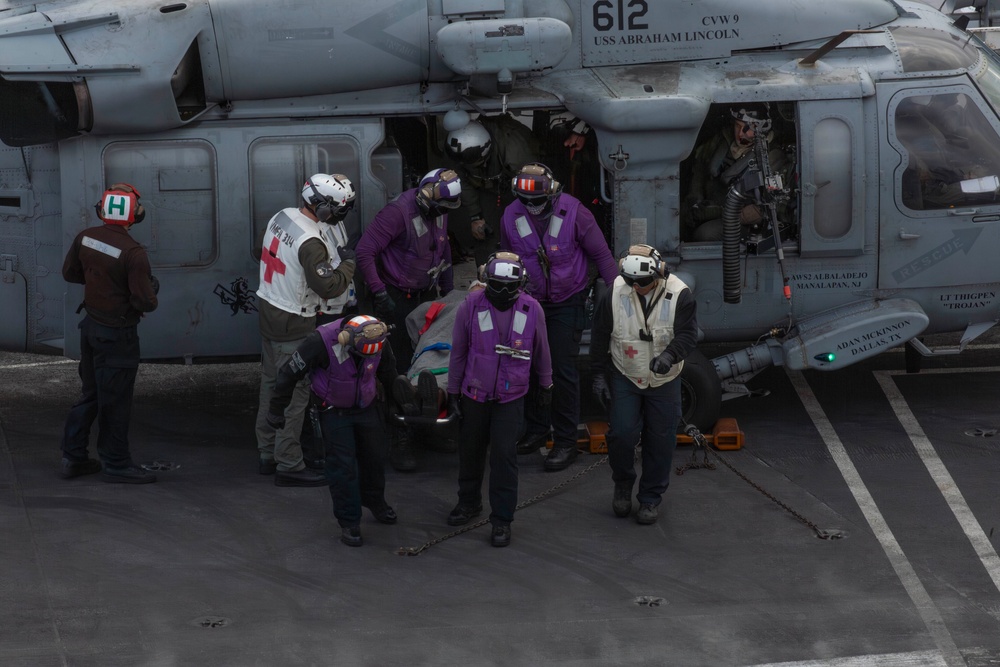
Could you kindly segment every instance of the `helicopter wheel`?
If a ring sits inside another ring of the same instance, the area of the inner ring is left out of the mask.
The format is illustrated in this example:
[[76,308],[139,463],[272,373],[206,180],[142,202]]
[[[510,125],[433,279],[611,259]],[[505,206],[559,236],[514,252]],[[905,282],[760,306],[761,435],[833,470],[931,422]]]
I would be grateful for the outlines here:
[[702,433],[711,433],[721,413],[721,384],[713,364],[698,350],[694,350],[685,360],[683,369],[679,379],[681,383],[682,417],[678,432],[683,432],[684,423],[695,425]]

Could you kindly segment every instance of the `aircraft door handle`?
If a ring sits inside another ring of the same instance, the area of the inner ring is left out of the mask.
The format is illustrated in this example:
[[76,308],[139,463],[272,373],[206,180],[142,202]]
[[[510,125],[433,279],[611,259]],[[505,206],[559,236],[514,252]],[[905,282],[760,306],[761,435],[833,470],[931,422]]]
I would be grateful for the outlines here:
[[950,209],[948,211],[948,215],[953,216],[973,216],[981,212],[977,209],[966,209],[962,210]]
[[899,238],[902,240],[910,240],[919,239],[921,235],[920,234],[910,233],[905,231],[901,229],[899,233]]

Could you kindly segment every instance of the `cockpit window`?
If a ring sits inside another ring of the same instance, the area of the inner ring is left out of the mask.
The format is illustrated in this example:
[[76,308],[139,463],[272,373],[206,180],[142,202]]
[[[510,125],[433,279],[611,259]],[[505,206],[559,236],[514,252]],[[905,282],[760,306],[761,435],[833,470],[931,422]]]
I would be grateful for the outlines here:
[[900,102],[895,111],[895,136],[908,153],[901,183],[901,200],[906,207],[917,211],[1000,203],[1000,139],[984,114],[969,96],[958,92],[910,97]]
[[978,85],[995,111],[1000,111],[1000,57],[976,36],[972,37],[984,58],[982,67],[974,74]]
[[979,53],[975,44],[971,43],[968,37],[937,30],[922,28],[901,27],[889,29],[897,46],[904,72],[925,72],[969,69],[979,61]]

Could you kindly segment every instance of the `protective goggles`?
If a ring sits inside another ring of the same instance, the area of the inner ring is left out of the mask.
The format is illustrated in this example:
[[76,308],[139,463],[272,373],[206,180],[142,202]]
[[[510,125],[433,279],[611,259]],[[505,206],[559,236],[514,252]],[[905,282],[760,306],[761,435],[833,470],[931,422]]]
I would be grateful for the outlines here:
[[649,275],[647,276],[636,277],[626,276],[622,276],[623,280],[627,286],[632,287],[632,286],[643,288],[649,286],[655,281],[656,277],[655,275]]

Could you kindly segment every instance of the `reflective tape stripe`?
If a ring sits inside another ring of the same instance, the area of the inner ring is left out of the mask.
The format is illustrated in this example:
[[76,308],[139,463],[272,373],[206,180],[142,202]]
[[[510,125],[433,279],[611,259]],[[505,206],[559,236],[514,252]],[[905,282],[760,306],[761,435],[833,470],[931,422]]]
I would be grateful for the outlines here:
[[82,245],[117,259],[121,256],[122,249],[110,245],[90,237],[84,236],[82,241]]

